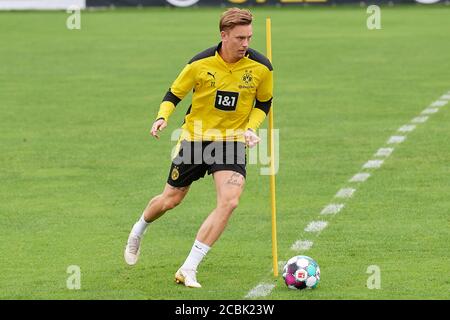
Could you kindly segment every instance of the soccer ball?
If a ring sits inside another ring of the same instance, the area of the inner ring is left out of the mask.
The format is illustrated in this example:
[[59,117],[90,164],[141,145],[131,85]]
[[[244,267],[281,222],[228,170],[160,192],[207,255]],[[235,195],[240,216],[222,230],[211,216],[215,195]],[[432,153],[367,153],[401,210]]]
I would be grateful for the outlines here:
[[287,286],[291,289],[303,289],[307,288],[309,289],[316,288],[320,280],[320,270],[319,266],[316,261],[309,257],[300,255],[299,256],[295,256],[290,259],[289,260],[284,267],[283,272],[283,278]]

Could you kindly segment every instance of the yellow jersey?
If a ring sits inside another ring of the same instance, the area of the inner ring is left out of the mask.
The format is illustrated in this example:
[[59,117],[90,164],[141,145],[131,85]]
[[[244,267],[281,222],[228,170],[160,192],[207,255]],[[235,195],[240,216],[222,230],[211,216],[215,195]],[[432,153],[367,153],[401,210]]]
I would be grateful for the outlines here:
[[192,104],[188,109],[182,127],[182,134],[179,140],[198,141],[203,140],[208,141],[221,140],[244,141],[243,134],[248,128],[256,131],[270,110],[273,96],[273,68],[269,60],[263,55],[255,50],[249,48],[244,57],[235,63],[231,64],[224,61],[219,53],[222,43],[198,54],[191,59],[175,80],[161,103],[157,118],[163,118],[167,121],[176,106],[189,92],[193,89]]

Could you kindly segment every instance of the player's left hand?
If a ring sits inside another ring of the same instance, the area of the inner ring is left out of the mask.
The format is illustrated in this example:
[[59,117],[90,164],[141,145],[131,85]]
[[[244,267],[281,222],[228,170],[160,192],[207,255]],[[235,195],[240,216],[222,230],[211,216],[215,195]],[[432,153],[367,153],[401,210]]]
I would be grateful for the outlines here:
[[249,129],[247,129],[244,134],[245,141],[247,146],[248,146],[251,148],[253,147],[260,142],[261,138],[259,138],[253,130]]

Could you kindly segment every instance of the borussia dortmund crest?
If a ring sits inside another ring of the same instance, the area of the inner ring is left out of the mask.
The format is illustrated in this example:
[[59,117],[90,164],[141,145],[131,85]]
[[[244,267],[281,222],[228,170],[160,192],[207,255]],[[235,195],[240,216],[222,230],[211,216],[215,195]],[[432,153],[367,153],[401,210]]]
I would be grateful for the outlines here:
[[246,70],[242,78],[242,81],[247,85],[251,83],[253,79],[252,73],[251,69],[250,71]]
[[177,180],[179,178],[179,174],[178,167],[174,167],[172,170],[171,175],[171,179],[173,180]]

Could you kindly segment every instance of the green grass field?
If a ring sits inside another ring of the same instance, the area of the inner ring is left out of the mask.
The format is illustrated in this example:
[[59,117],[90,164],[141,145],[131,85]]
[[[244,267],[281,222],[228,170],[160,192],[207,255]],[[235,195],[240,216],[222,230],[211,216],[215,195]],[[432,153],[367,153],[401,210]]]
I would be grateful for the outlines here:
[[[374,174],[361,185],[347,182],[393,134],[450,89],[450,6],[407,6],[381,7],[382,30],[366,29],[367,10],[358,6],[289,9],[255,9],[253,48],[265,53],[265,17],[271,15],[273,27],[273,60],[275,71],[275,124],[280,130],[280,168],[277,177],[278,249],[281,262],[297,254],[289,248],[298,239],[311,239],[315,245],[305,253],[318,261],[323,276],[317,290],[292,291],[285,286],[281,275],[275,280],[272,275],[269,177],[259,175],[259,166],[250,164],[245,191],[227,229],[200,266],[198,277],[204,288],[194,290],[173,284],[173,275],[188,254],[200,224],[215,206],[215,192],[210,175],[194,184],[183,204],[150,226],[144,240],[139,264],[132,268],[123,262],[123,251],[128,233],[150,198],[163,190],[170,164],[171,132],[181,125],[190,99],[180,103],[160,141],[153,140],[148,133],[160,102],[175,76],[194,54],[219,42],[217,27],[221,8],[178,10],[158,9],[81,12],[81,30],[66,29],[66,12],[0,12],[0,118],[0,221],[0,299],[243,299],[251,288],[262,282],[277,285],[267,299],[448,299],[450,295],[450,146],[450,104],[443,107],[424,124],[418,124],[379,169],[365,170]],[[356,186],[357,191],[338,215],[321,217],[320,213],[341,187]],[[81,290],[67,290],[66,284],[70,264],[81,267]],[[377,264],[381,271],[381,289],[367,289],[368,266]],[[309,222],[320,218],[330,223],[319,235],[310,235],[303,231]]]

